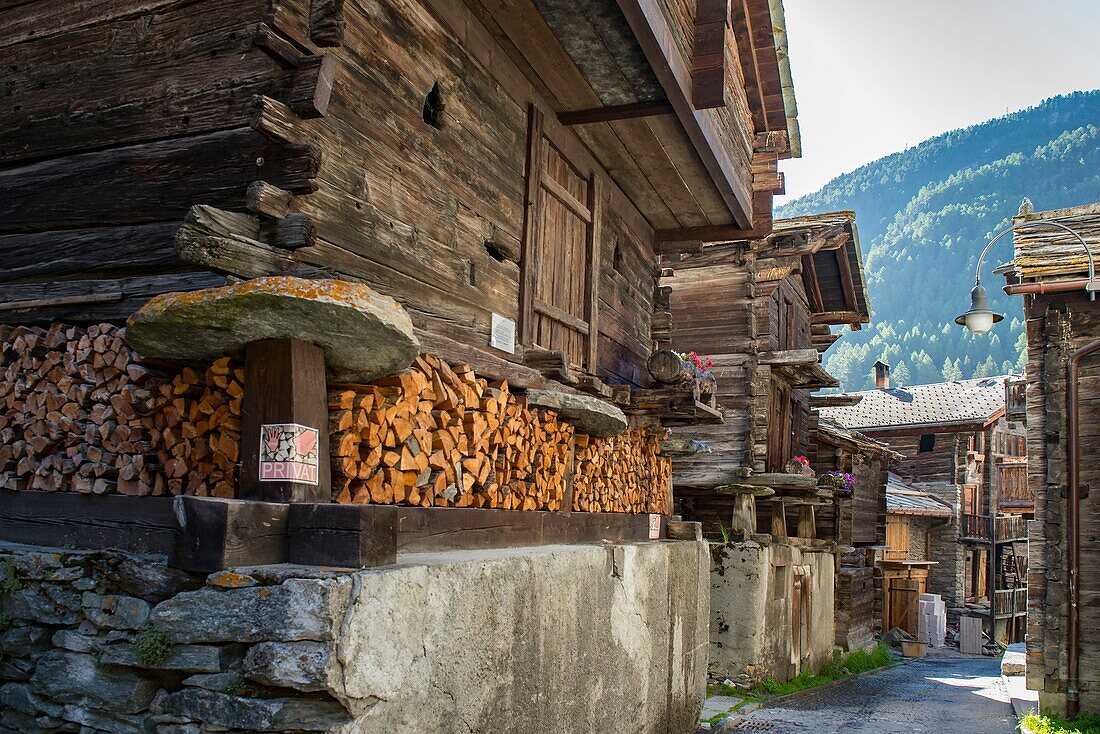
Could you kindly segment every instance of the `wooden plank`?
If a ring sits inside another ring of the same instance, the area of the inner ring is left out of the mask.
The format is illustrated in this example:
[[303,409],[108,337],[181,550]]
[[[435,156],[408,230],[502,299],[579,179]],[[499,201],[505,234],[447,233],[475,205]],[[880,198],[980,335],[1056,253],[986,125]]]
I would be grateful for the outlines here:
[[[252,46],[252,33],[263,7],[257,0],[208,0],[198,5],[175,1],[120,0],[86,3],[69,12],[60,2],[31,2],[16,12],[26,23],[17,49],[10,50],[11,65],[5,65],[5,105],[0,111],[0,159],[6,162],[53,157],[143,141],[201,134],[242,124],[254,94],[283,95],[290,73]],[[8,34],[9,13],[5,12],[0,39]],[[83,19],[67,18],[70,12],[83,14]]]
[[556,321],[560,322],[581,333],[587,336],[591,333],[588,323],[549,303],[536,297],[534,305],[535,311]]
[[603,183],[600,175],[593,175],[589,188],[589,207],[592,213],[592,221],[587,234],[587,256],[586,260],[587,296],[586,314],[588,331],[587,358],[587,368],[590,373],[596,374],[598,365],[598,349],[601,276],[601,245],[603,238]]
[[289,538],[288,561],[296,564],[358,568],[390,565],[396,562],[398,508],[394,506],[376,505],[345,505],[329,503],[314,504],[291,504],[288,531]]
[[87,549],[114,549],[142,553],[168,553],[172,547],[177,524],[172,507],[173,499],[166,497],[134,497],[119,495],[91,495],[63,492],[18,491],[0,491],[0,539],[10,542]]
[[855,311],[859,310],[852,270],[848,255],[848,247],[845,246],[834,251],[838,266],[845,303],[848,309]]
[[522,345],[531,345],[535,340],[535,284],[540,265],[539,261],[542,187],[540,183],[543,176],[543,113],[536,105],[530,104],[529,109],[524,216],[521,263],[520,304],[520,336]]
[[802,265],[802,276],[803,284],[810,301],[810,310],[813,312],[820,312],[824,311],[824,300],[814,261],[815,254],[802,255],[801,261]]
[[0,171],[0,233],[181,220],[191,205],[201,202],[225,209],[244,209],[248,186],[258,178],[295,193],[314,190],[320,154],[313,146],[276,143],[246,127],[194,137],[156,142],[78,155]]
[[399,553],[430,552],[477,548],[502,548],[563,543],[572,544],[646,540],[650,536],[648,515],[643,514],[571,512],[568,516],[560,513],[462,508],[427,508],[399,506],[397,544]]
[[0,260],[4,265],[0,272],[0,283],[25,279],[59,278],[69,276],[123,271],[133,276],[152,269],[162,269],[180,264],[174,241],[179,221],[136,226],[98,227],[41,232],[0,235]]
[[539,184],[586,223],[590,224],[593,220],[592,213],[587,205],[577,200],[565,187],[549,177],[543,176]]
[[[203,497],[180,496],[174,499],[173,515],[179,523],[174,543],[169,554],[168,566],[194,572],[207,573],[237,566],[274,564],[287,562],[287,525],[290,507],[284,504]],[[150,499],[143,497],[127,499]]]
[[744,228],[738,225],[703,225],[696,226],[654,230],[656,253],[664,255],[697,252],[701,243],[743,241],[764,239],[772,233],[771,229]]
[[225,276],[209,272],[188,272],[175,274],[91,280],[63,280],[46,283],[38,282],[0,286],[0,302],[5,302],[5,308],[0,309],[0,323],[22,323],[64,321],[83,323],[99,321],[119,321],[127,317],[154,295],[166,292],[193,290],[225,284]]
[[668,100],[663,101],[646,102],[591,108],[558,113],[558,119],[563,125],[570,126],[582,125],[626,119],[676,114]]
[[[285,339],[270,339],[247,344],[245,351],[245,389],[242,405],[241,472],[239,482],[239,496],[244,499],[284,502],[326,502],[331,500],[331,471],[328,446],[328,420],[324,354],[322,348],[299,340]],[[295,424],[317,429],[316,452],[318,461],[316,482],[261,480],[260,446],[265,437],[264,425]]]

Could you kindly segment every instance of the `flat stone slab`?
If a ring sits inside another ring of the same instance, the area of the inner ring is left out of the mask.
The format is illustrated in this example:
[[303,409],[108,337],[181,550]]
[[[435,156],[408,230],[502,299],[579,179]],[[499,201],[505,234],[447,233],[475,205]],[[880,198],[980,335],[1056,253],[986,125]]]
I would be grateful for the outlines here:
[[1024,643],[1015,643],[1008,646],[1001,660],[1001,672],[1003,676],[1009,676],[1024,675],[1026,672],[1026,651]]
[[715,493],[726,495],[742,495],[746,494],[761,498],[769,497],[775,494],[775,490],[770,487],[760,486],[745,484],[730,484],[719,486],[714,488]]
[[616,435],[627,429],[627,418],[621,409],[607,402],[591,396],[534,389],[528,389],[526,395],[529,404],[554,411],[564,420],[573,424],[578,431],[593,437],[608,437]]
[[337,382],[368,382],[408,367],[420,351],[408,314],[395,300],[359,283],[328,279],[313,280],[284,276],[269,276],[215,288],[156,296],[128,319],[126,339],[141,356],[175,360],[208,360],[239,353],[247,343],[268,339],[299,339],[324,348],[328,377]]
[[757,473],[746,478],[742,481],[746,484],[762,486],[767,486],[777,489],[812,492],[817,490],[817,478],[799,474],[777,473]]

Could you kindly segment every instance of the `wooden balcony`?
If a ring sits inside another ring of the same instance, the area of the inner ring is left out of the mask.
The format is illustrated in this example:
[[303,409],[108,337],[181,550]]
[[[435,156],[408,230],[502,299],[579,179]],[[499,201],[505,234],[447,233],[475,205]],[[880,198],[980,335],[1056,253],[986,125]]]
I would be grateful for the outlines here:
[[1026,615],[1027,609],[1027,588],[1017,588],[1015,589],[999,589],[994,591],[994,615],[1000,617],[1010,617]]
[[1034,507],[1034,494],[1028,487],[1026,462],[1015,462],[1013,463],[1001,463],[997,468],[999,479],[998,503],[1001,508],[1026,509]]
[[[991,517],[987,515],[962,514],[959,532],[959,540],[963,542],[974,542],[987,543],[991,541]],[[1002,515],[995,518],[996,542],[1007,542],[1023,540],[1027,540],[1027,522],[1026,518],[1010,515]]]
[[1005,393],[1006,419],[1010,421],[1018,421],[1022,422],[1026,420],[1026,381],[1023,377],[1006,380],[1005,385]]

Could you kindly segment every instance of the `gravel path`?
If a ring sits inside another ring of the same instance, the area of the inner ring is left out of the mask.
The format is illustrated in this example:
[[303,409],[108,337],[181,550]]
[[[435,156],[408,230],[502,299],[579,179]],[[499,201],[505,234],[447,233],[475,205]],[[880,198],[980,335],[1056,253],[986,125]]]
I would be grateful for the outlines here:
[[760,709],[720,728],[721,732],[772,732],[776,734],[838,734],[854,732],[869,734],[907,734],[925,732],[943,734],[1013,734],[1017,725],[1000,675],[999,660],[987,657],[962,656],[953,652],[937,652],[924,659],[914,660],[883,671],[858,677],[844,683],[791,697],[771,707]]

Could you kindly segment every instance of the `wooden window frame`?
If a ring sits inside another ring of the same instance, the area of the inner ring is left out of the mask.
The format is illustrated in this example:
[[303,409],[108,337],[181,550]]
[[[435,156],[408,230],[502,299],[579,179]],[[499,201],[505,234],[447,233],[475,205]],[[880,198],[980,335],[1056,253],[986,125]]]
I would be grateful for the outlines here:
[[[557,142],[545,123],[545,115],[538,106],[530,104],[525,181],[524,227],[521,254],[520,301],[520,341],[526,348],[535,345],[536,312],[583,334],[587,338],[586,363],[580,367],[595,375],[598,363],[600,266],[603,210],[603,181],[598,172],[580,165],[565,153],[565,147]],[[540,237],[542,224],[540,214],[543,197],[548,195],[553,196],[587,223],[584,271],[586,280],[585,319],[581,320],[552,304],[535,297],[536,276],[541,266]],[[588,181],[588,204],[578,201],[553,180],[544,176],[547,145],[553,145],[560,156]]]

